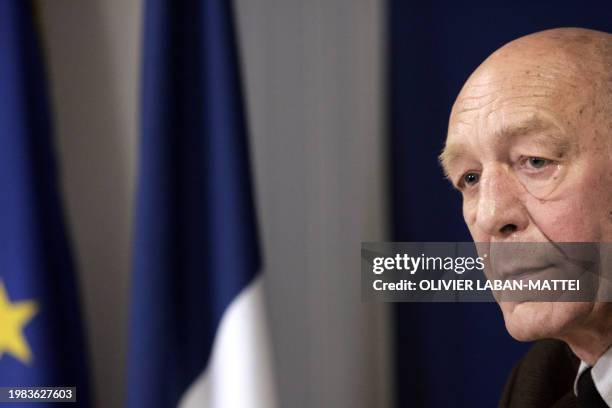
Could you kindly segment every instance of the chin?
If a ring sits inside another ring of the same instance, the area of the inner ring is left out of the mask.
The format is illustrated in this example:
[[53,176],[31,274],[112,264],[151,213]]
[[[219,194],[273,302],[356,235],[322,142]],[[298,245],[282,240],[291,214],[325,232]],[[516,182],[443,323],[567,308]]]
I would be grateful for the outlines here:
[[582,319],[587,316],[592,307],[592,303],[582,302],[501,302],[500,305],[504,318],[506,327],[510,335],[518,341],[532,341],[547,338],[554,338],[562,340]]

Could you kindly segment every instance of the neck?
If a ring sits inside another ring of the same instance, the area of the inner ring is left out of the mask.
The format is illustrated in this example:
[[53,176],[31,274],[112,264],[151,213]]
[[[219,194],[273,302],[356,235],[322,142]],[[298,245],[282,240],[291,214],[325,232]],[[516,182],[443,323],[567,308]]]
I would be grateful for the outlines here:
[[602,306],[597,312],[592,314],[590,318],[582,325],[566,335],[560,338],[567,343],[575,355],[590,366],[593,366],[597,361],[612,345],[612,314],[608,305]]
[[576,341],[578,342],[574,342],[566,341],[569,346],[575,355],[590,366],[594,366],[597,361],[610,347],[612,343],[608,342],[589,342],[591,343]]

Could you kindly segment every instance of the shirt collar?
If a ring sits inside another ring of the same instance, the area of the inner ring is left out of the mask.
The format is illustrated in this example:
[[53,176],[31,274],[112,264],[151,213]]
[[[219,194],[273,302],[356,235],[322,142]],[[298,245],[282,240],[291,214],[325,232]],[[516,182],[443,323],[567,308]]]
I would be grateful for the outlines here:
[[[612,346],[597,360],[591,371],[595,387],[607,405],[612,406]],[[581,361],[574,383],[574,394],[577,395],[577,385],[578,379],[583,372],[589,368],[589,365],[583,361]]]

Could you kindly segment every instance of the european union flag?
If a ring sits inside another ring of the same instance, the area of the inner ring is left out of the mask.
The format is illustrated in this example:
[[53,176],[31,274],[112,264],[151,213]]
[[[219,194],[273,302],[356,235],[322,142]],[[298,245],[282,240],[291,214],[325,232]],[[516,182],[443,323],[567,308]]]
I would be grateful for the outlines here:
[[0,386],[76,386],[79,405],[88,406],[88,394],[80,317],[71,260],[62,218],[55,164],[52,151],[44,77],[29,2],[20,0],[5,0],[0,2]]

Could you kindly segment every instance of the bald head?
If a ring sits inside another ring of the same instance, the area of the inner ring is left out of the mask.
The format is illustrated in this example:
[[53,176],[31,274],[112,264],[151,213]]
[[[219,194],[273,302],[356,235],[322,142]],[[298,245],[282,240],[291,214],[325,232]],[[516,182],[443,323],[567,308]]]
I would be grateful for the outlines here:
[[507,64],[513,65],[517,62],[532,62],[537,66],[541,66],[553,70],[557,69],[570,72],[589,81],[597,77],[597,80],[610,80],[612,73],[610,72],[612,64],[612,35],[604,32],[578,28],[558,28],[531,34],[512,41],[496,51],[483,62],[472,75],[469,82],[490,71],[501,68]]
[[612,91],[612,34],[591,30],[576,28],[558,28],[544,31],[522,37],[503,46],[486,59],[472,74],[457,98],[457,102],[461,103],[463,94],[470,91],[473,86],[482,86],[492,79],[502,79],[513,80],[521,77],[531,78],[537,83],[544,83],[559,80],[558,87],[564,85],[570,88],[585,86],[590,89],[606,92]]

